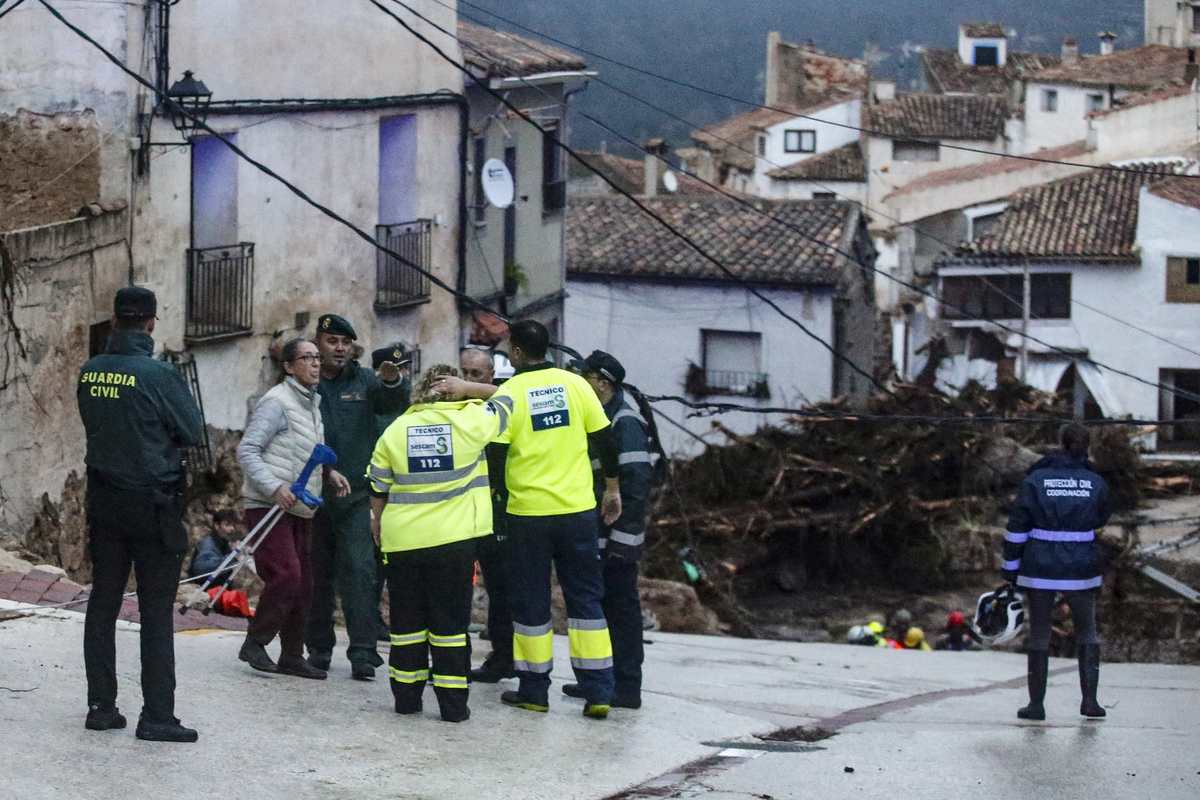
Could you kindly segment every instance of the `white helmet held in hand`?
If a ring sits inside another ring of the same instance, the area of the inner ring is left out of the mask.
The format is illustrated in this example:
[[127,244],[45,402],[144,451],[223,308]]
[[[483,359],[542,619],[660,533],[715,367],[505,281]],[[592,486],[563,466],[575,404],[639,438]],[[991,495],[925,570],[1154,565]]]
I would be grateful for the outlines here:
[[1008,584],[1000,588],[984,594],[979,597],[972,627],[988,645],[1003,644],[1015,638],[1025,627],[1025,616],[1024,597],[1016,591],[1012,585]]

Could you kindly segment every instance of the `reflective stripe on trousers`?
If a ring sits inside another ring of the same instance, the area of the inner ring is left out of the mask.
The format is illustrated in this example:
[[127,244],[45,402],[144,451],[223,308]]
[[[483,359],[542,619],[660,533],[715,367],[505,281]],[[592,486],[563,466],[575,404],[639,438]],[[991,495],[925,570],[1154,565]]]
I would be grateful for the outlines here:
[[397,647],[424,643],[430,635],[427,629],[422,631],[405,634],[390,634],[390,644]]
[[607,623],[604,619],[585,620],[581,619],[568,619],[568,631],[572,666],[577,669],[603,669],[612,667],[612,648]]
[[550,673],[553,666],[553,636],[551,623],[539,626],[528,626],[514,623],[513,653],[515,669],[536,673]]
[[392,680],[402,683],[409,684],[416,683],[428,680],[430,674],[428,669],[419,670],[410,672],[397,669],[393,667],[389,667],[389,674]]

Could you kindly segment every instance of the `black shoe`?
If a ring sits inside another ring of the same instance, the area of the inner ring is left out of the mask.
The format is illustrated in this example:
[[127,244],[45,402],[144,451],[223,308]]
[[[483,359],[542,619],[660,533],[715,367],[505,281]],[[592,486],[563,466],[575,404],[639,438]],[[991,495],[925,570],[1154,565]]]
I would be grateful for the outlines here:
[[1045,713],[1043,704],[1048,676],[1048,651],[1029,651],[1027,655],[1027,680],[1030,703],[1017,712],[1017,716],[1022,719],[1040,721],[1045,719]]
[[390,643],[390,628],[380,620],[377,635],[377,642]]
[[532,701],[527,700],[520,695],[519,691],[506,691],[502,693],[501,698],[502,702],[507,705],[532,711],[544,713],[548,712],[549,708],[548,704],[537,703]]
[[562,690],[563,694],[569,697],[586,700],[586,697],[578,683],[569,683],[562,686]]
[[315,668],[301,656],[281,657],[277,665],[278,673],[307,679],[322,680],[327,679],[327,671]]
[[100,731],[114,729],[124,729],[127,725],[127,720],[116,707],[109,709],[103,709],[98,706],[90,706],[85,723],[86,729]]
[[1093,718],[1102,718],[1106,716],[1106,710],[1097,702],[1097,695],[1100,665],[1098,644],[1083,644],[1078,647],[1078,661],[1082,698],[1080,713],[1085,716]]
[[156,722],[148,722],[140,718],[135,732],[136,738],[149,741],[193,743],[199,739],[197,730],[187,728],[181,725],[179,720],[175,719],[171,722],[160,723]]
[[256,670],[271,673],[278,673],[278,666],[270,657],[263,646],[247,636],[239,652],[238,658]]
[[485,660],[479,669],[472,669],[469,673],[469,680],[472,682],[492,684],[498,683],[501,679],[509,679],[517,677],[512,662],[502,663],[497,659],[493,659],[494,651]]
[[642,703],[639,694],[618,694],[615,693],[609,705],[614,708],[635,709],[640,709]]
[[369,681],[375,678],[376,671],[375,667],[364,661],[352,662],[352,678],[356,680]]
[[323,651],[310,651],[307,660],[309,665],[314,668],[323,671],[328,672],[330,668],[332,659],[332,653]]

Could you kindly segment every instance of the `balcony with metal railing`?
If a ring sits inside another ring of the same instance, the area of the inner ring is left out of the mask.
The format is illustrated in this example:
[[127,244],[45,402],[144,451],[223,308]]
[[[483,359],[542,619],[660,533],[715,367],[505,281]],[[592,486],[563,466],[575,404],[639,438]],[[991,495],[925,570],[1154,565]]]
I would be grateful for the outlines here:
[[377,274],[375,304],[376,309],[393,309],[426,302],[430,299],[430,279],[412,266],[413,264],[428,272],[431,268],[432,220],[420,219],[409,222],[376,226],[376,239],[379,244],[403,258],[398,258],[382,250],[377,250]]
[[185,340],[190,343],[251,334],[253,329],[254,243],[242,243],[228,246],[187,250],[187,287]]

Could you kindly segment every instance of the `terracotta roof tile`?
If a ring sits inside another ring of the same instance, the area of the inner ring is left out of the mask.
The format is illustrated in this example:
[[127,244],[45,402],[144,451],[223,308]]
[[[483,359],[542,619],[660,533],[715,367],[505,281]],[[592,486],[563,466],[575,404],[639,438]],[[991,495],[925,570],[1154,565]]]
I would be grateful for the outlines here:
[[1045,83],[1060,83],[1108,88],[1109,84],[1119,88],[1144,90],[1164,87],[1171,84],[1182,83],[1187,62],[1187,49],[1162,45],[1147,45],[1116,51],[1109,55],[1082,56],[1074,64],[1064,64],[1028,73],[1024,76],[1027,81]]
[[1178,163],[1144,163],[1131,166],[1126,170],[1093,170],[1074,176],[1024,190],[1012,196],[1010,205],[1002,214],[994,232],[977,242],[974,250],[981,254],[1043,258],[1065,256],[1089,259],[1120,259],[1132,257],[1137,223],[1139,190],[1143,187],[1161,181],[1179,168]]
[[1057,65],[1061,62],[1061,57],[1057,54],[1008,50],[1005,67],[991,67],[963,64],[956,48],[928,48],[921,53],[922,62],[933,91],[950,94],[991,94],[1007,96],[1011,90],[1014,79],[1022,73],[1040,70]]
[[1151,185],[1149,192],[1166,200],[1195,208],[1200,209],[1200,177],[1194,176],[1186,176],[1164,180]]
[[[621,157],[610,153],[588,152],[578,153],[589,165],[617,183],[622,189],[632,194],[643,194],[645,189],[645,161]],[[678,182],[678,190],[674,196],[691,195],[722,196],[718,190],[691,176],[675,171]],[[595,175],[592,171],[580,165],[572,159],[570,166],[570,176],[574,178]],[[665,192],[662,182],[662,175],[667,170],[661,169],[659,192]]]
[[961,95],[906,94],[866,109],[864,127],[874,133],[892,137],[914,137],[935,139],[990,140],[1002,135],[1008,115],[1008,107],[1004,98],[993,95]]
[[[842,247],[860,218],[856,204],[834,201],[754,201],[762,210],[801,229],[817,242],[805,237],[734,200],[714,198],[657,198],[644,200],[649,207],[743,278],[763,284],[804,285],[840,285],[845,258],[829,248]],[[567,226],[567,272],[577,276],[600,276],[728,281],[727,275],[625,198],[574,198],[568,201]]]
[[467,65],[491,77],[524,77],[547,72],[574,71],[586,69],[586,62],[579,56],[568,51],[531,39],[460,20],[457,24],[458,37],[463,44],[463,58]]
[[787,167],[776,169],[767,173],[768,177],[778,180],[820,180],[865,182],[867,178],[867,165],[859,142],[853,142],[836,149],[805,159]]

